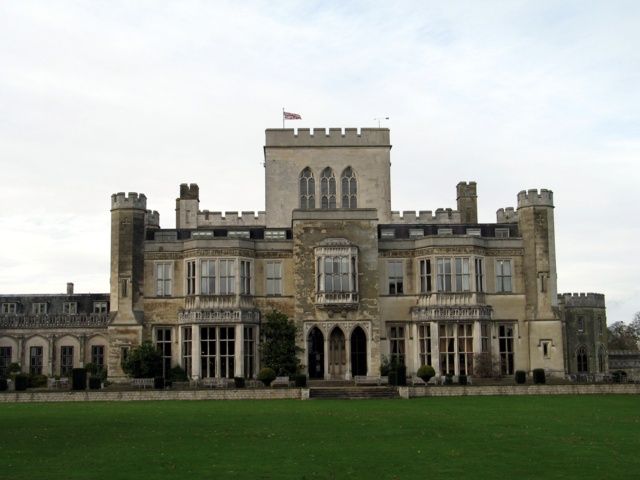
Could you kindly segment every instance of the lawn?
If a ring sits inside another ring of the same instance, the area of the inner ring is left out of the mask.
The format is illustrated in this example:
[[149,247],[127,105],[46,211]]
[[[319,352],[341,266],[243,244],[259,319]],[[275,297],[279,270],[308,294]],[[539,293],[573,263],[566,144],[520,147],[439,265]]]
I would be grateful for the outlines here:
[[24,404],[0,404],[0,479],[186,479],[231,478],[267,479],[284,478],[307,479],[346,478],[402,479],[461,478],[640,478],[640,398],[636,396],[537,396],[529,397],[477,397],[347,401],[194,401]]

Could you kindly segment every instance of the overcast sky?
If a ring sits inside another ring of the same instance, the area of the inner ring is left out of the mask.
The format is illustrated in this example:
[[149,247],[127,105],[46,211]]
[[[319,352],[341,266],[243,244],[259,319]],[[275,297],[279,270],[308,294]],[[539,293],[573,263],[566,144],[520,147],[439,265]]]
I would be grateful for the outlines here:
[[199,183],[202,210],[264,210],[263,155],[264,129],[281,127],[281,108],[301,114],[304,120],[288,123],[293,127],[374,127],[376,117],[387,117],[392,139],[392,209],[397,210],[434,210],[439,207],[455,207],[455,184],[462,179],[478,181],[480,222],[495,222],[495,209],[514,205],[521,189],[548,188],[554,191],[559,292],[595,291],[607,294],[608,321],[629,320],[640,307],[639,202],[640,164],[640,1],[467,1],[366,2],[60,1],[0,1],[0,231],[0,293],[62,292],[70,280],[79,292],[108,292],[110,195],[121,190],[146,193],[149,207],[160,211],[162,227],[175,227],[175,200],[180,182]]

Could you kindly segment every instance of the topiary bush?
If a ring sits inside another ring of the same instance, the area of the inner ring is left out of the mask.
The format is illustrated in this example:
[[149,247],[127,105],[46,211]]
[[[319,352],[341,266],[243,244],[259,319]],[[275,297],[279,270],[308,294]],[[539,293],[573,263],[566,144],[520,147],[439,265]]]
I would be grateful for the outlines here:
[[544,369],[538,368],[537,369],[533,369],[533,380],[534,384],[545,384],[546,382],[546,378]]
[[28,385],[29,378],[28,375],[19,373],[15,377],[15,390],[18,391],[24,391],[27,389]]
[[294,376],[295,387],[302,388],[306,388],[307,384],[307,376],[303,374],[298,374]]
[[257,379],[263,383],[264,385],[268,387],[275,379],[276,378],[276,374],[274,370],[268,367],[264,367],[266,368],[261,369],[259,373],[258,374]]
[[89,386],[89,389],[93,390],[97,390],[101,389],[101,379],[98,377],[94,376],[90,377],[88,382]]
[[521,370],[517,370],[515,373],[515,382],[518,384],[525,384],[526,382],[526,372]]
[[87,370],[84,368],[73,368],[72,371],[72,390],[85,390],[87,387]]
[[171,368],[168,373],[168,379],[172,381],[181,382],[188,381],[189,379],[187,373],[184,369],[179,366],[174,366],[176,367]]
[[245,386],[245,379],[242,377],[234,377],[234,380],[235,388],[244,388]]
[[467,376],[465,375],[459,375],[458,378],[458,383],[461,385],[467,385],[468,381]]
[[3,378],[0,378],[0,391],[6,391],[8,388],[8,384],[7,379]]
[[435,371],[433,367],[429,365],[423,365],[418,369],[417,374],[417,376],[422,379],[425,383],[428,383],[430,379],[434,377],[435,375]]

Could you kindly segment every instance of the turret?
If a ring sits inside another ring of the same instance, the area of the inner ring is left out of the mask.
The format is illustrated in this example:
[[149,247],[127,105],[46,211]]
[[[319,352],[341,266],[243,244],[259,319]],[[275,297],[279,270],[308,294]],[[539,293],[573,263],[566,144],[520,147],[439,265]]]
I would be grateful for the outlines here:
[[184,229],[197,228],[197,221],[199,206],[199,187],[196,183],[188,184],[184,183],[180,185],[180,196],[176,200],[176,228],[179,229],[186,228]]
[[476,190],[477,186],[476,182],[459,182],[456,187],[457,195],[457,210],[460,211],[462,223],[473,224],[477,224],[478,220],[477,209],[477,194]]

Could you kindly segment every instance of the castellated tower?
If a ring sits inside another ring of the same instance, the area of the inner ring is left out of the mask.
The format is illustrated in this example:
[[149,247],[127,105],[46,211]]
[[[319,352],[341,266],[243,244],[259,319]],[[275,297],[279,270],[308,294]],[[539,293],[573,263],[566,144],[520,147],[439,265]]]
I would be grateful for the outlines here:
[[457,197],[457,209],[460,213],[462,223],[471,224],[478,224],[476,182],[459,182],[456,187]]
[[197,219],[199,207],[199,188],[197,184],[188,184],[184,183],[180,185],[180,197],[176,199],[176,229],[186,229],[197,228]]
[[141,343],[143,311],[144,253],[145,221],[149,221],[151,216],[155,222],[158,212],[146,213],[146,195],[132,192],[127,195],[122,192],[111,196],[111,245],[110,310],[108,368],[110,377],[124,377],[120,364],[130,348]]
[[551,373],[562,375],[564,370],[562,335],[562,326],[557,305],[557,282],[555,245],[553,191],[544,189],[523,191],[518,194],[518,206],[517,211],[519,228],[523,241],[524,256],[523,261],[523,272],[526,298],[525,317],[529,332],[530,369],[543,368]]

